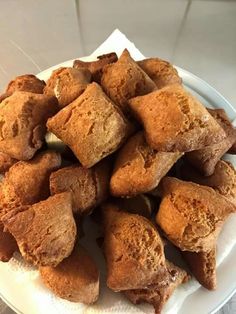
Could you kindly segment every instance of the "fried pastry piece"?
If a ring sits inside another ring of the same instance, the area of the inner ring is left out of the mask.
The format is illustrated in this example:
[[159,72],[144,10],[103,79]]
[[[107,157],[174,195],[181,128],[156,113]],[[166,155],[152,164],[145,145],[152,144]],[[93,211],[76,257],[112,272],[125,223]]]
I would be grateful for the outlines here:
[[109,189],[110,170],[110,166],[106,159],[99,163],[93,167],[88,169],[83,167],[79,165],[74,165],[67,167],[61,169],[57,171],[52,173],[50,177],[50,185],[51,195],[67,191],[71,191],[72,193],[74,203],[73,210],[74,214],[85,215],[91,213],[92,209],[99,205],[107,198]]
[[91,74],[89,70],[85,69],[79,69],[67,67],[68,68],[62,67],[61,68],[54,70],[51,75],[45,86],[44,90],[44,94],[57,97],[60,109],[66,106],[73,101],[82,94],[91,80]]
[[92,76],[92,80],[98,83],[100,83],[103,70],[104,66],[115,62],[119,59],[118,58],[115,52],[110,53],[106,54],[97,57],[98,60],[89,62],[85,62],[80,60],[75,60],[73,64],[73,68],[79,69],[84,68],[88,69],[91,72]]
[[146,142],[143,132],[139,132],[128,140],[127,142],[118,153],[110,183],[110,190],[112,195],[118,197],[129,197],[152,190],[158,185],[162,177],[166,175],[166,174],[177,160],[182,156],[182,153],[176,152],[158,152],[151,148]]
[[193,151],[186,154],[186,159],[204,175],[206,176],[213,175],[215,167],[217,163],[220,159],[232,146],[236,139],[236,131],[232,125],[225,112],[223,109],[208,109],[209,113],[213,116],[226,133],[226,138],[218,143],[213,145],[208,146],[202,149]]
[[134,304],[139,304],[143,302],[149,303],[149,304],[153,305],[156,314],[160,314],[164,305],[170,297],[176,288],[181,284],[187,282],[190,278],[184,270],[167,261],[167,267],[168,275],[167,280],[155,283],[149,286],[145,289],[130,290],[124,291],[125,296]]
[[109,288],[115,291],[144,288],[159,278],[163,278],[166,272],[165,259],[163,245],[162,241],[157,231],[152,223],[144,217],[137,215],[121,211],[119,209],[116,205],[110,203],[102,206],[104,219],[104,225],[105,231],[104,236],[104,249],[107,266],[107,284]]
[[129,126],[127,121],[121,112],[114,105],[102,90],[98,84],[92,82],[86,89],[84,93],[68,106],[56,114],[53,118],[49,119],[47,123],[48,129],[69,146],[84,167],[91,167],[104,158],[117,150],[127,137],[129,130]]
[[101,80],[101,84],[103,88],[107,94],[125,113],[129,111],[129,109],[127,101],[131,98],[136,96],[148,94],[156,88],[155,84],[149,77],[138,65],[132,58],[126,48],[116,63],[110,64],[104,67],[102,76]]
[[182,178],[185,180],[191,181],[203,185],[210,186],[222,195],[224,196],[236,206],[236,172],[233,166],[230,162],[225,162],[227,161],[220,160],[216,165],[214,173],[211,176],[205,177],[201,175],[192,167],[189,164],[185,163],[181,166],[180,170]]
[[4,232],[4,227],[2,223],[0,221],[0,261],[4,262],[8,262],[12,257],[14,253],[14,252],[18,250],[18,247],[16,242],[14,238],[9,232],[5,231]]
[[179,76],[177,70],[168,62],[164,60],[157,58],[149,58],[137,62],[138,64],[147,74],[154,82],[158,88],[159,89],[164,87],[168,85],[177,84],[181,84],[182,80]]
[[206,186],[202,186],[191,182],[182,181],[175,178],[165,177],[162,181],[162,185],[164,193],[160,207],[156,217],[156,221],[163,231],[169,240],[183,251],[187,251],[198,252],[211,250],[215,244],[224,222],[229,215],[235,211],[235,208],[232,203],[227,200],[217,192],[211,188]]
[[12,94],[16,91],[22,91],[34,93],[39,94],[43,94],[43,91],[45,86],[45,82],[42,80],[41,80],[34,75],[30,74],[24,74],[26,75],[17,76],[14,80],[10,81],[6,89],[6,93],[11,94]]
[[117,203],[119,207],[130,213],[137,214],[145,217],[150,219],[154,208],[155,208],[154,202],[147,196],[142,194],[140,194],[135,197],[131,198],[124,198],[116,199],[116,203]]
[[61,163],[61,159],[60,154],[52,151],[46,151],[40,153],[33,159],[29,161],[20,161],[13,165],[10,169],[6,174],[1,186],[0,201],[0,219],[1,221],[1,216],[8,212],[17,210],[17,208],[26,205],[30,205],[47,198],[50,194],[49,185],[49,177],[52,171],[56,170],[60,167]]
[[9,170],[9,168],[17,162],[18,162],[18,160],[11,157],[7,154],[0,152],[0,174],[4,174],[5,172]]
[[61,298],[74,302],[79,302],[87,304],[91,304],[95,302],[98,298],[99,294],[99,272],[96,265],[94,261],[87,251],[81,246],[75,247],[71,255],[62,261],[58,266],[54,267],[40,267],[39,271],[42,279],[45,285],[56,295]]
[[70,255],[74,247],[76,236],[76,226],[72,212],[72,198],[70,192],[63,193],[52,196],[45,200],[30,206],[25,207],[23,211],[19,212],[13,216],[8,214],[3,217],[3,223],[14,237],[16,240],[20,251],[23,257],[29,262],[37,266],[49,266],[56,267],[62,260]]
[[176,151],[185,152],[199,149],[211,144],[218,143],[226,137],[225,132],[199,101],[191,95],[180,85],[171,85],[146,95],[134,98],[129,101],[130,106],[134,113],[144,126],[147,143],[154,149],[167,152],[170,151]]
[[209,290],[213,290],[216,289],[217,284],[216,269],[216,249],[214,246],[212,249],[206,252],[202,251],[203,252],[193,252],[183,251],[182,254],[184,259],[187,263],[190,269],[195,277],[199,282],[204,287]]
[[1,102],[0,113],[0,151],[7,154],[11,157],[20,160],[27,160],[31,159],[37,150],[41,148],[46,132],[46,120],[57,112],[57,101],[55,97],[26,92],[18,91]]
[[218,193],[211,188],[190,182],[185,182],[174,178],[166,177],[162,183],[164,191],[164,195],[158,212],[156,218],[157,222],[169,240],[183,251],[183,255],[193,273],[201,284],[208,289],[215,289],[216,285],[216,271],[215,250],[217,238],[226,219],[229,215],[235,211],[235,206]]

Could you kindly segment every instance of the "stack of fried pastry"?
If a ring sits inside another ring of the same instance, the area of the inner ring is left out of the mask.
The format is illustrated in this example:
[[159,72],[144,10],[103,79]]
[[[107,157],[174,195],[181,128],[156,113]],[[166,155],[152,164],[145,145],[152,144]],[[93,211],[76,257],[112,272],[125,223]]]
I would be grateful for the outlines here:
[[[65,67],[54,70],[46,83],[33,75],[22,75],[11,81],[0,98],[0,172],[3,176],[0,192],[0,260],[7,263],[17,251],[25,261],[38,267],[42,280],[46,287],[58,296],[73,302],[95,303],[99,296],[99,270],[90,252],[81,242],[81,235],[85,237],[92,230],[81,231],[83,222],[91,213],[101,227],[103,243],[101,249],[105,257],[107,272],[107,286],[115,292],[122,292],[134,304],[145,302],[152,304],[156,313],[160,313],[164,305],[175,289],[193,276],[208,290],[216,289],[216,267],[217,239],[225,221],[236,209],[236,172],[231,164],[220,159],[227,151],[235,153],[236,132],[223,109],[207,109],[185,89],[176,69],[168,62],[155,57],[136,62],[126,49],[119,58],[114,52],[101,56],[94,62],[74,61],[73,67]],[[178,249],[187,265],[186,269],[180,268],[175,259],[167,259],[164,247],[169,240]],[[52,132],[64,145],[64,152],[53,150],[45,139],[46,132]]]

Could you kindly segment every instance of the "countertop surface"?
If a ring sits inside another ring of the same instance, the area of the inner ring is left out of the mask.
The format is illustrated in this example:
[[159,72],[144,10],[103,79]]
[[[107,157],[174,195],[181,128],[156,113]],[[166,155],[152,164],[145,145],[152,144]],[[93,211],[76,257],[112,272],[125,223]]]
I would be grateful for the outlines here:
[[[50,0],[44,1],[22,0],[0,0],[0,91],[4,89],[8,82],[17,75],[29,73],[35,74],[55,64],[89,54],[117,27],[131,39],[145,56],[156,56],[167,60],[199,76],[213,86],[236,107],[236,95],[235,91],[236,81],[236,1],[232,0],[191,0],[149,0],[145,1],[133,0],[77,0]],[[218,314],[236,314],[236,295],[217,313]],[[0,314],[13,314],[13,311],[0,301]]]

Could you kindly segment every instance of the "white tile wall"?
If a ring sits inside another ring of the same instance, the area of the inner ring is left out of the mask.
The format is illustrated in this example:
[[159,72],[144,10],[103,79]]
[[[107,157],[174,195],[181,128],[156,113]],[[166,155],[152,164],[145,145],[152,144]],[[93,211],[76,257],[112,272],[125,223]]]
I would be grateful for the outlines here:
[[16,75],[26,73],[36,73],[43,69],[68,59],[70,59],[82,54],[74,1],[60,0],[35,1],[29,0],[0,0],[0,89],[3,88],[9,79]]
[[200,76],[211,84],[229,100],[236,107],[236,23],[236,1],[192,1],[182,33],[177,44],[174,60],[175,64],[179,65]]
[[149,56],[158,56],[169,59],[171,58],[176,39],[187,4],[186,0],[179,1],[167,0],[148,0],[144,1],[130,0],[102,0],[98,1],[90,0],[77,0],[79,9],[79,16],[85,51],[88,54],[92,52],[115,28],[119,28],[123,32],[141,49],[144,55]]
[[35,73],[52,65],[71,58],[89,53],[110,34],[114,28],[120,28],[141,50],[146,56],[157,56],[168,59],[202,77],[215,87],[234,104],[236,104],[236,94],[233,89],[236,84],[236,1],[192,1],[185,23],[182,22],[189,0],[148,0],[144,1],[132,0],[77,0],[79,11],[79,27],[78,25],[74,0],[50,0],[46,1],[16,0],[0,0],[0,89],[2,89],[11,78],[22,73]]

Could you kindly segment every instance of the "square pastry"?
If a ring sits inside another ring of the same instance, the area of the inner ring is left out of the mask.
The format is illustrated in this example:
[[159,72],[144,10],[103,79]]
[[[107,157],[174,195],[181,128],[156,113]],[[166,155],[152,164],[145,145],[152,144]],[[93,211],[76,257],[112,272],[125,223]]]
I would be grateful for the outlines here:
[[102,87],[110,98],[125,112],[129,111],[128,102],[129,99],[140,95],[144,95],[153,91],[156,87],[155,83],[151,79],[139,66],[132,58],[129,53],[127,49],[125,49],[120,57],[117,62],[104,66],[101,82]]
[[199,149],[211,144],[218,143],[227,136],[224,131],[203,105],[180,85],[176,84],[177,85],[171,85],[155,91],[144,96],[135,97],[129,101],[130,106],[133,112],[143,125],[145,130],[145,136],[148,144],[154,149],[167,152],[170,151],[176,151],[185,152]]
[[120,150],[117,155],[113,172],[110,183],[110,191],[113,196],[118,197],[130,197],[150,191],[157,187],[162,177],[170,170],[173,165],[182,155],[182,153],[176,152],[159,152],[152,149],[146,142],[143,132],[139,132],[131,137]]
[[62,140],[65,144],[69,146],[84,167],[91,167],[105,157],[117,150],[126,138],[129,132],[129,125],[123,115],[120,111],[105,94],[97,83],[91,83],[86,89],[84,93],[73,102],[62,110],[50,120],[49,118],[47,125],[49,130]]
[[2,101],[0,107],[0,152],[4,153],[15,159],[22,160],[28,160],[32,158],[38,149],[40,149],[43,143],[46,132],[46,123],[47,119],[55,114],[58,109],[58,103],[56,97],[21,91],[16,91],[14,94]]
[[145,59],[137,62],[139,66],[143,69],[154,82],[158,88],[159,89],[164,87],[168,85],[177,84],[181,84],[183,80],[179,77],[178,72],[174,67],[174,66],[167,61],[157,58],[148,58],[150,59]]
[[66,106],[82,94],[91,80],[91,74],[89,70],[85,68],[78,69],[74,68],[67,67],[62,67],[52,72],[52,74],[46,84],[43,92],[47,95],[52,95],[57,97],[60,109]]

